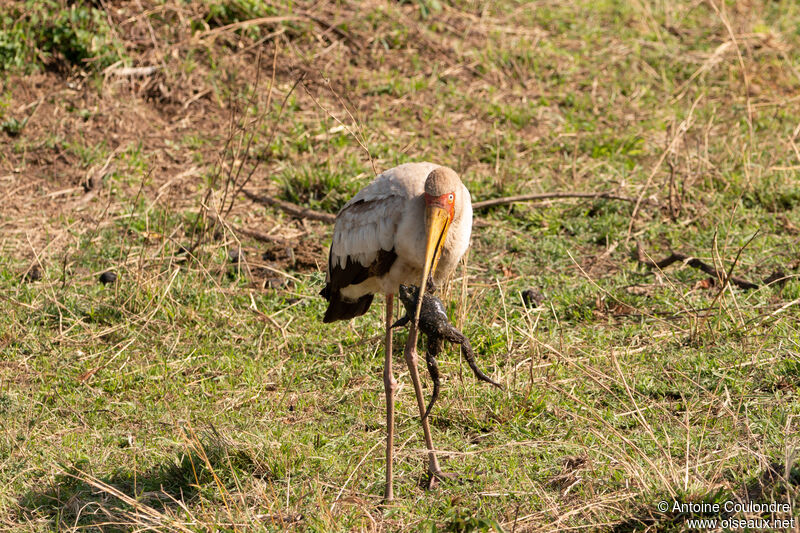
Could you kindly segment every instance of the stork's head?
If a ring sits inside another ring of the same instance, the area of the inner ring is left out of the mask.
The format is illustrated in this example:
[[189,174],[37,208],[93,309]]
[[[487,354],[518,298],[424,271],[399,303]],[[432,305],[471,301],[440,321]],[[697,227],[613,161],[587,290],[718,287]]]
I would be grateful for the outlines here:
[[[428,277],[435,271],[442,252],[450,225],[453,221],[461,199],[457,196],[462,194],[463,189],[460,178],[452,169],[445,167],[438,167],[428,175],[425,182],[424,195],[426,207],[425,212],[426,242],[422,278],[419,285],[420,293],[424,295]],[[421,305],[418,305],[415,317],[415,323],[418,319]]]

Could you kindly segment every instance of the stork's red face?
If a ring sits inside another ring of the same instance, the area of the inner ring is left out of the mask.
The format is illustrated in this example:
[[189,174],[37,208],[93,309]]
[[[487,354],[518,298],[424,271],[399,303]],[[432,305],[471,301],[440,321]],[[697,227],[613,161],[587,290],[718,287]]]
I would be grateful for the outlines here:
[[[421,295],[425,293],[428,277],[435,272],[445,244],[448,230],[455,217],[456,205],[456,195],[463,187],[458,176],[453,170],[446,167],[438,167],[427,176],[424,189],[425,211],[425,224],[426,232],[422,278],[419,285]],[[415,318],[417,324],[423,298],[419,298]]]
[[442,209],[447,212],[450,222],[452,222],[455,210],[455,192],[450,192],[437,196],[431,195],[427,193],[424,194],[426,206],[426,208],[437,207]]

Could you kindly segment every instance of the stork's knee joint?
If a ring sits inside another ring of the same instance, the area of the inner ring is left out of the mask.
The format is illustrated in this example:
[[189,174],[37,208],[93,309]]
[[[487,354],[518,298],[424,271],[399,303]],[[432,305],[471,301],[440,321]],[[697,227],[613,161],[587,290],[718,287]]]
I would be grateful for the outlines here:
[[396,391],[398,387],[398,383],[391,372],[392,371],[384,370],[384,381],[385,389],[387,393],[393,395]]
[[408,365],[416,367],[418,363],[418,357],[415,349],[407,353],[405,358]]

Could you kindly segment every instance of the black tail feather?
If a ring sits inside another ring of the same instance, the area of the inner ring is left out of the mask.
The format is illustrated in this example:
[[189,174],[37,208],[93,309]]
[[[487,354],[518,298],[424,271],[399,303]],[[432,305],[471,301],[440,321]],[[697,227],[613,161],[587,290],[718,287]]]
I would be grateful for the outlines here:
[[366,313],[370,306],[373,300],[373,294],[364,295],[355,301],[348,301],[343,299],[339,291],[331,290],[328,285],[319,293],[328,300],[329,304],[323,318],[323,323],[328,323],[340,320],[348,320]]

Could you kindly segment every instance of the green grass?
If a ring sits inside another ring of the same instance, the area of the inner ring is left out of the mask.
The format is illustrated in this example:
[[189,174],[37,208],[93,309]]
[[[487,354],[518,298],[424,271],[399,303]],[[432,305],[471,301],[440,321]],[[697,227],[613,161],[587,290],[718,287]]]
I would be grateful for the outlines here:
[[[800,199],[796,96],[800,11],[790,0],[712,3],[607,2],[425,2],[316,5],[303,2],[143,2],[144,11],[125,3],[13,3],[0,18],[0,132],[11,149],[0,152],[0,522],[6,530],[379,531],[684,530],[688,514],[658,511],[657,502],[789,501],[797,517],[800,356],[798,246]],[[430,422],[444,468],[460,478],[431,491],[421,488],[426,459],[413,390],[397,353],[396,502],[382,507],[385,433],[382,374],[382,301],[353,323],[322,324],[324,266],[332,228],[258,205],[232,193],[239,185],[333,214],[378,171],[413,159],[437,161],[457,169],[476,200],[548,191],[599,191],[644,200],[634,218],[634,203],[599,199],[523,203],[480,210],[469,255],[444,294],[447,310],[478,352],[480,367],[506,387],[502,392],[478,383],[452,348],[440,358],[444,386]],[[756,283],[781,270],[787,280],[750,291],[708,283],[709,276],[680,262],[658,271],[633,259],[637,241],[657,261],[678,250],[725,269]],[[102,69],[115,62],[159,68],[149,76],[107,77]],[[545,295],[541,307],[525,306],[520,294],[531,287]],[[207,207],[220,212],[228,227],[197,216]],[[267,233],[286,242],[256,242],[243,229]],[[286,17],[253,25],[219,29],[259,17]],[[119,274],[113,285],[97,281],[107,269]],[[102,187],[86,192],[87,178],[102,178]],[[244,261],[231,263],[229,252],[242,247]],[[723,18],[736,36],[744,73]]]
[[115,37],[103,10],[79,2],[68,7],[57,1],[38,1],[13,2],[0,18],[0,70],[11,69],[35,70],[47,65],[53,68],[60,60],[69,65],[99,70],[125,58],[122,44]]

